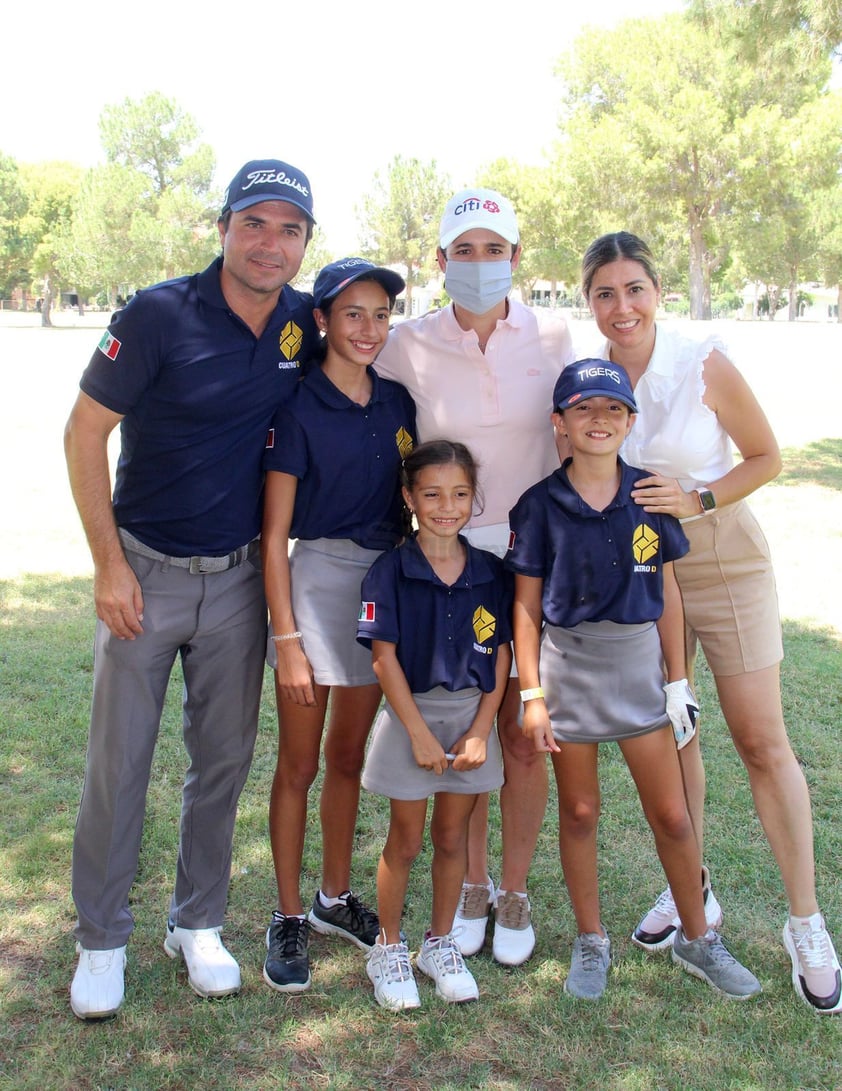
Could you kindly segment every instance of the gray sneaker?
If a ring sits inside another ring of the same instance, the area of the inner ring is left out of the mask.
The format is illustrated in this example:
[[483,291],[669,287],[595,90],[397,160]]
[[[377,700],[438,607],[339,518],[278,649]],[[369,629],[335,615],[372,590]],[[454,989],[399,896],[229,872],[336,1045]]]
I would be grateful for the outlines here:
[[609,938],[595,933],[582,933],[574,939],[570,971],[564,985],[565,992],[582,999],[595,1000],[601,997],[607,985],[607,977],[611,959]]
[[726,996],[735,999],[748,999],[761,993],[761,986],[757,978],[728,952],[718,933],[710,929],[702,936],[692,941],[685,939],[683,930],[680,926],[675,933],[672,954],[673,961],[695,976],[701,979]]

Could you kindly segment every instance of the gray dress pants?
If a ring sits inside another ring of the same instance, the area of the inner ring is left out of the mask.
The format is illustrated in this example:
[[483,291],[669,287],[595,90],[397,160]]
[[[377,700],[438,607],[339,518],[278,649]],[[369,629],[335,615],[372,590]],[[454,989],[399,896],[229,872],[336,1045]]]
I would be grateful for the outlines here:
[[117,640],[101,622],[96,623],[93,698],[85,780],[74,837],[71,887],[78,914],[75,938],[87,949],[106,949],[124,946],[134,926],[128,896],[137,871],[150,770],[170,673],[177,654],[181,657],[184,678],[183,735],[189,762],[183,785],[178,860],[170,913],[173,923],[190,929],[221,926],[226,908],[237,803],[252,760],[264,666],[266,611],[259,554],[228,571],[202,575],[126,550],[126,555],[140,581],[144,598],[143,634],[133,641]]

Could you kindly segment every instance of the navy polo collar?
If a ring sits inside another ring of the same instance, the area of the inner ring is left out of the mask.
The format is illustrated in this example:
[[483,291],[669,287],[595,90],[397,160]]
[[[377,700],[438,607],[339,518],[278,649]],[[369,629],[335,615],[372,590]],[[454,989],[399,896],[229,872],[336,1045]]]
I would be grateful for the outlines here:
[[[450,587],[457,588],[469,588],[494,580],[495,574],[489,561],[483,552],[473,549],[465,537],[460,534],[458,539],[466,548],[466,564],[460,576]],[[417,543],[417,537],[414,533],[400,548],[400,559],[401,569],[405,577],[443,585]]]
[[569,480],[567,470],[572,460],[569,456],[548,480],[548,494],[563,510],[572,515],[584,518],[600,518],[607,512],[626,506],[630,489],[640,472],[634,471],[619,457],[617,461],[621,469],[621,479],[616,495],[604,511],[597,511],[589,506],[575,490]]
[[[302,381],[318,399],[331,409],[344,409],[351,408],[360,409],[365,408],[352,400],[334,385],[324,373],[321,367],[317,366],[310,369],[305,375]],[[385,389],[376,371],[370,365],[366,367],[366,372],[372,383],[372,390],[369,405],[382,401]]]

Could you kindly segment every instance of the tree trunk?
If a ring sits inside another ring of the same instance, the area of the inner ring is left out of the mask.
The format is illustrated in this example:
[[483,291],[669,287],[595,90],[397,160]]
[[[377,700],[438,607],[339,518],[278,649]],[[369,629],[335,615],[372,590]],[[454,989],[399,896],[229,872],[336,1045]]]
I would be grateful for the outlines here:
[[797,269],[793,268],[790,275],[789,292],[788,317],[789,322],[795,321],[798,316],[798,292]]
[[52,327],[52,324],[50,315],[52,303],[52,291],[50,277],[45,275],[43,283],[43,296],[41,310],[41,327]]
[[710,298],[709,281],[706,275],[705,248],[701,224],[697,223],[690,223],[690,258],[689,279],[690,319],[710,319]]

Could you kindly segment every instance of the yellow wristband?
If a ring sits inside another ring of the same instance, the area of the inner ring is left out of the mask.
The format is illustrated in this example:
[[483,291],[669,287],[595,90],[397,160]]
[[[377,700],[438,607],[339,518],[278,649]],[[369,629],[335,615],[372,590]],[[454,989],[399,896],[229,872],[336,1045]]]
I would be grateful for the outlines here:
[[520,691],[520,698],[522,702],[525,702],[533,699],[544,698],[544,692],[541,686],[533,688],[527,689]]

